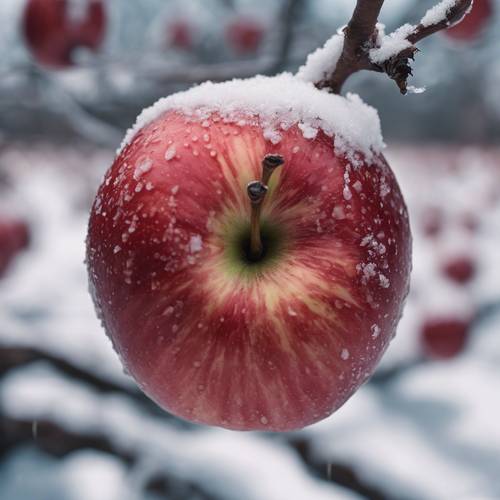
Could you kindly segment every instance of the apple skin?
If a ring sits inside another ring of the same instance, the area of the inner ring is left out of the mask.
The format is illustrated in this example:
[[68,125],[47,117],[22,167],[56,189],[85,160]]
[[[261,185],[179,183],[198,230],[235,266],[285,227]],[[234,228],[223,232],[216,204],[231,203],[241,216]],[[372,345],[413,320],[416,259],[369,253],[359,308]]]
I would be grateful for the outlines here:
[[[233,429],[286,431],[303,427],[331,415],[371,375],[394,334],[408,290],[411,261],[411,237],[405,204],[393,173],[383,157],[348,173],[346,160],[335,155],[331,138],[320,131],[315,139],[305,139],[297,126],[290,127],[276,146],[265,140],[260,126],[227,124],[214,114],[202,124],[190,121],[179,112],[169,111],[143,127],[117,157],[101,185],[92,209],[87,240],[87,261],[91,292],[99,315],[123,363],[147,395],[170,413],[191,421]],[[267,225],[279,251],[253,266],[244,261],[239,231],[250,224],[250,205],[246,191],[247,182],[260,178],[262,157],[269,153],[284,155],[285,163],[273,175],[262,211],[262,228]],[[346,173],[350,175],[350,192],[344,187]]]
[[11,262],[18,253],[29,245],[29,229],[27,225],[23,220],[7,217],[0,217],[0,278],[4,275]]
[[225,32],[226,39],[232,49],[239,54],[248,54],[255,53],[258,49],[264,36],[264,27],[257,21],[252,19],[242,18],[238,18],[231,21],[227,26]]
[[435,359],[448,359],[456,357],[464,350],[468,337],[471,323],[470,319],[458,318],[444,316],[429,319],[423,324],[421,332],[421,340],[422,348],[426,356]]
[[73,51],[78,48],[86,48],[96,52],[102,44],[106,28],[106,12],[102,0],[88,0],[87,11],[82,19],[71,19],[69,12],[69,0],[29,0],[24,11],[23,26],[24,35],[28,46],[36,60],[41,64],[53,68],[66,68],[73,65]]
[[471,41],[477,38],[481,33],[492,16],[493,14],[493,5],[491,0],[474,0],[471,12],[459,23],[443,32],[448,38],[459,41]]

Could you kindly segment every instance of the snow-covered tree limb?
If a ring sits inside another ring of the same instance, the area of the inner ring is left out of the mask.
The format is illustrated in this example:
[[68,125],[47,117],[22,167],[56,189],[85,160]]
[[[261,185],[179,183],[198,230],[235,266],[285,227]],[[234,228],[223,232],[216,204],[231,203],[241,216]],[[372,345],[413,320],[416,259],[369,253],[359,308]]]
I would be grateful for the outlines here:
[[378,16],[383,5],[384,0],[358,0],[352,18],[344,29],[328,41],[325,46],[309,56],[307,63],[299,71],[298,76],[314,83],[318,88],[327,89],[334,93],[339,94],[345,81],[353,74],[362,70],[368,70],[386,74],[396,82],[402,94],[408,93],[407,80],[412,73],[409,62],[418,50],[415,46],[419,41],[439,31],[459,23],[471,9],[473,0],[444,0],[429,10],[417,25],[405,24],[389,35],[383,34],[383,26],[377,23]]

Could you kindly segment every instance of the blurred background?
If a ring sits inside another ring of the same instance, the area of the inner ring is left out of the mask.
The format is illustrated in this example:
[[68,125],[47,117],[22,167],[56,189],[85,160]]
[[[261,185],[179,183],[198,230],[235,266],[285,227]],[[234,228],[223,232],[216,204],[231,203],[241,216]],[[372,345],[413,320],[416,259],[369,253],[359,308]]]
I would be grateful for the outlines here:
[[[402,97],[389,78],[372,73],[359,73],[345,86],[379,109],[390,161],[408,203],[414,239],[414,263],[410,296],[396,336],[373,378],[330,418],[298,432],[280,434],[232,432],[192,425],[165,413],[148,400],[124,373],[95,315],[88,291],[83,248],[89,209],[98,185],[124,134],[142,108],[158,98],[201,82],[297,70],[310,52],[323,43],[350,18],[355,0],[0,0],[0,500],[296,500],[351,499],[399,500],[500,499],[500,208],[500,0],[475,0],[472,14],[459,26],[421,42],[411,83],[427,91]],[[391,30],[407,22],[416,23],[434,0],[386,0],[380,20]]]

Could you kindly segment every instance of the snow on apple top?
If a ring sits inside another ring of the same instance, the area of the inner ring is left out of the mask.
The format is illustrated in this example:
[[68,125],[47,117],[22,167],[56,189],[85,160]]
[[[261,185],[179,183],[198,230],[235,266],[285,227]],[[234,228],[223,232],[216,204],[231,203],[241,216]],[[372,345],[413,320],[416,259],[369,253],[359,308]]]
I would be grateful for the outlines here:
[[151,122],[167,111],[178,111],[195,120],[204,120],[214,113],[219,114],[225,122],[236,123],[246,120],[262,127],[265,138],[275,145],[281,141],[283,131],[297,123],[305,138],[314,139],[320,129],[329,136],[334,138],[334,146],[337,153],[346,155],[354,164],[359,160],[359,153],[369,161],[384,148],[379,119],[377,111],[366,104],[354,93],[343,97],[319,90],[310,82],[289,73],[284,73],[273,77],[258,76],[248,79],[236,79],[221,83],[207,82],[183,92],[177,93],[161,99],[151,107],[144,110],[139,116],[135,124],[128,132],[118,153],[131,142],[136,133],[147,124]]

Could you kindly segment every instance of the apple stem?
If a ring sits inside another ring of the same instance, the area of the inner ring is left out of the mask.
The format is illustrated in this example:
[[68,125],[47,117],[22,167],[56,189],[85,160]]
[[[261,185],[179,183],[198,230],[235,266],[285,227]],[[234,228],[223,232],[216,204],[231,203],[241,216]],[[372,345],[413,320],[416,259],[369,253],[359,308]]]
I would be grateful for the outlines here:
[[263,248],[261,236],[260,223],[261,210],[268,188],[268,184],[274,170],[278,167],[284,164],[284,158],[280,155],[276,155],[270,154],[265,156],[262,162],[262,173],[261,180],[251,181],[247,186],[247,193],[251,203],[251,217],[250,240],[250,256],[251,260],[255,261],[260,259],[263,252]]

